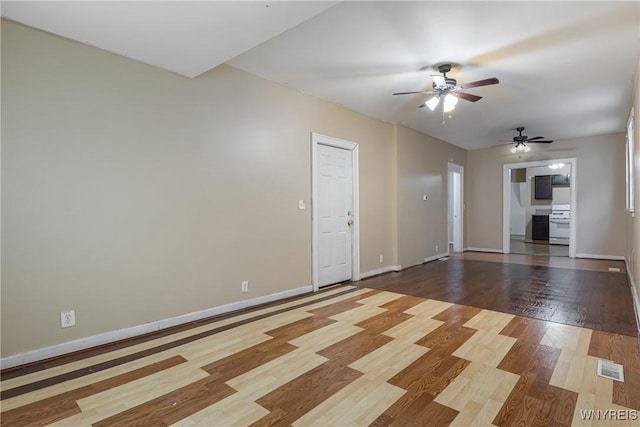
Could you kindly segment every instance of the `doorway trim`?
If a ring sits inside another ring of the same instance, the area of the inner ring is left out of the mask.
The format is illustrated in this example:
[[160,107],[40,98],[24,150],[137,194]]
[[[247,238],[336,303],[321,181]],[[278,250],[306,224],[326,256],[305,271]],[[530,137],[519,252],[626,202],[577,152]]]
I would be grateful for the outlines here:
[[353,209],[352,216],[354,223],[352,227],[352,246],[351,250],[352,264],[352,281],[360,281],[360,261],[359,228],[360,221],[359,214],[359,147],[357,143],[317,133],[311,133],[311,171],[312,197],[311,201],[312,209],[312,284],[314,292],[318,291],[319,287],[318,272],[319,257],[318,236],[318,206],[317,202],[318,198],[318,185],[317,181],[318,163],[318,145],[324,145],[351,151],[352,165],[352,207]]
[[510,224],[511,202],[511,170],[515,169],[545,166],[555,163],[562,163],[569,164],[571,168],[570,196],[571,200],[570,216],[569,250],[569,258],[576,258],[577,220],[577,200],[576,196],[577,192],[577,158],[573,158],[553,159],[525,162],[504,164],[503,169],[503,253],[506,254],[510,253]]
[[[451,212],[452,206],[452,197],[454,196],[452,174],[455,172],[459,173],[460,177],[459,200],[459,217],[452,225],[453,231],[453,252],[464,252],[464,166],[452,162],[448,162],[448,202],[447,200],[448,206],[447,221],[452,217],[453,212]],[[447,231],[449,230],[449,225],[447,222]],[[448,236],[447,241],[448,243],[451,236]],[[455,232],[457,228],[458,233]]]

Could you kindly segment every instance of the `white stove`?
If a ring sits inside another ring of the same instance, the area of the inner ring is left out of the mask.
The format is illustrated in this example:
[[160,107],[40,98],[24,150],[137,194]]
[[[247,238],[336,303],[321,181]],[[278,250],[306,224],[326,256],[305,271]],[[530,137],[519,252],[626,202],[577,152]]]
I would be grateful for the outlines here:
[[570,205],[566,204],[559,204],[555,205],[552,205],[552,210],[549,216],[549,244],[569,245],[570,219],[571,214],[570,209]]

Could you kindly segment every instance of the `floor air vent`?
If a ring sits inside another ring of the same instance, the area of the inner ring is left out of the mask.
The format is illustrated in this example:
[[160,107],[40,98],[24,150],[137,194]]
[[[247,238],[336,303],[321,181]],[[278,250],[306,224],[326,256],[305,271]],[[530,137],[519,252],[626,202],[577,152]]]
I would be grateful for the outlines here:
[[609,361],[598,360],[597,371],[597,375],[607,378],[622,382],[624,382],[623,366]]

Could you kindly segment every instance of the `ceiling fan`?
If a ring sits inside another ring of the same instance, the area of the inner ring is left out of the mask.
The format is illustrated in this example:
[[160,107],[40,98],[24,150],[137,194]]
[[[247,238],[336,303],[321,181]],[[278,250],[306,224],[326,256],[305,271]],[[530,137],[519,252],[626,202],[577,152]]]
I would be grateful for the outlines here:
[[443,75],[432,75],[432,84],[433,90],[427,91],[397,92],[392,95],[425,94],[434,94],[434,96],[419,106],[421,108],[425,106],[429,107],[433,111],[437,106],[443,98],[443,113],[452,111],[457,103],[459,98],[472,102],[476,102],[483,97],[463,92],[461,90],[477,87],[498,84],[499,80],[495,77],[476,81],[460,85],[458,85],[456,80],[446,76],[451,69],[451,64],[443,64],[438,67],[438,71]]
[[519,135],[512,138],[512,142],[516,145],[509,150],[513,153],[520,152],[528,152],[531,148],[526,143],[552,143],[552,140],[545,140],[545,138],[541,136],[537,136],[532,138],[522,134],[524,127],[517,127],[515,131],[518,131]]

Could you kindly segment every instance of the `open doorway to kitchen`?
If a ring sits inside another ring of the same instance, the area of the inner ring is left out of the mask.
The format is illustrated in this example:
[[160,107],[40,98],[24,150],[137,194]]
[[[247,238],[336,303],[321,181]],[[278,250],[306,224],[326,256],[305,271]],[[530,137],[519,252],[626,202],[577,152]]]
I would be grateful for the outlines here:
[[508,164],[504,164],[503,177],[503,252],[543,256],[556,256],[575,257],[576,223],[576,158],[568,158]]

